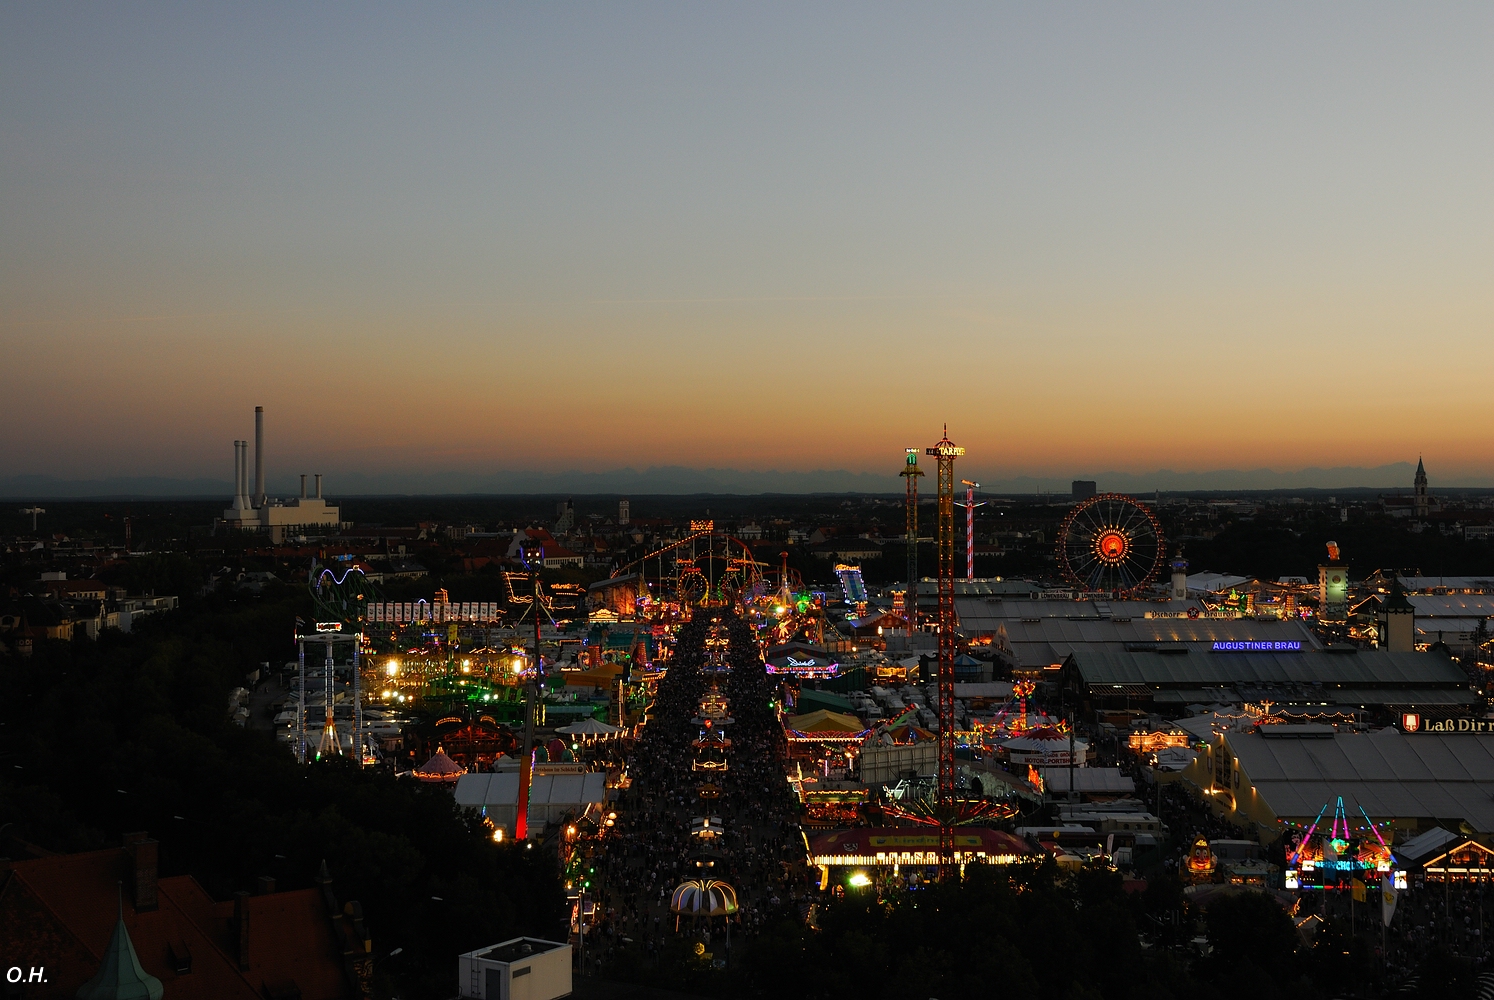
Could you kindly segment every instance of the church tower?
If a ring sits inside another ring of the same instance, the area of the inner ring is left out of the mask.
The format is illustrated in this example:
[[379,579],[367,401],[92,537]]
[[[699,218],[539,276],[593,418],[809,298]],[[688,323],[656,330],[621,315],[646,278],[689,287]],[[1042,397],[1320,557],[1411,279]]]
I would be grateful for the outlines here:
[[1415,515],[1418,519],[1428,517],[1429,509],[1428,481],[1422,460],[1419,458],[1414,480],[1414,493]]

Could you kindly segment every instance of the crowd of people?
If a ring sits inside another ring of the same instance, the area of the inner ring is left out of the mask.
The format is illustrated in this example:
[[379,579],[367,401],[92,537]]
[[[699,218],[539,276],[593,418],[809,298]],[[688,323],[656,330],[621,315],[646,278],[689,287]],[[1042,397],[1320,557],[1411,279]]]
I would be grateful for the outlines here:
[[[606,839],[599,868],[598,921],[588,945],[589,967],[600,971],[624,956],[648,964],[658,961],[670,941],[685,933],[708,945],[716,961],[726,962],[725,940],[728,920],[732,942],[749,941],[774,915],[798,913],[810,890],[804,843],[783,765],[786,749],[774,706],[775,685],[767,673],[750,625],[728,611],[710,608],[680,628],[667,674],[659,683],[644,728],[627,761],[631,785],[619,803],[617,823]],[[714,878],[734,888],[740,909],[729,917],[677,919],[670,909],[671,893],[683,880]],[[697,771],[695,762],[704,756],[696,745],[707,730],[701,711],[707,695],[726,698],[728,718],[710,724],[728,740],[725,770]],[[721,818],[721,832],[707,840],[692,833],[692,821],[706,816]]]

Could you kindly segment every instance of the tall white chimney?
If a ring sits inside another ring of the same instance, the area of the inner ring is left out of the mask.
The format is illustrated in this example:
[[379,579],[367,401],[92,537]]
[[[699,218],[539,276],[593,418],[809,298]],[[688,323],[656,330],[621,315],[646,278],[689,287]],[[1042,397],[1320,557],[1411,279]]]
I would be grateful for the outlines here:
[[264,410],[263,406],[255,406],[255,473],[253,503],[254,508],[264,507],[265,503],[264,480],[264,445],[263,428]]
[[315,499],[322,499],[322,474],[315,474]]
[[246,439],[240,441],[240,452],[242,505],[246,510],[252,507],[249,494],[249,469],[248,465],[249,443]]
[[246,477],[246,469],[245,458],[247,443],[241,440],[234,440],[234,452],[235,494],[231,507],[235,510],[242,510],[247,506],[246,499],[247,490],[245,481]]

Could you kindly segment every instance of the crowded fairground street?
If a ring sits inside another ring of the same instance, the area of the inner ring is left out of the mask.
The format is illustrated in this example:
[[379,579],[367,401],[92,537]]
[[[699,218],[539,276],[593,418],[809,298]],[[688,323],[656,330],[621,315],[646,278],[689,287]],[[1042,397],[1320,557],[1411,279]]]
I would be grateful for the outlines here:
[[768,918],[800,909],[808,886],[804,842],[783,770],[784,739],[773,704],[775,694],[750,627],[737,616],[720,610],[702,614],[679,630],[673,662],[648,711],[648,721],[628,763],[631,785],[617,803],[617,818],[599,858],[593,891],[598,909],[583,961],[593,970],[654,964],[682,933],[703,960],[722,967],[731,963],[732,943],[746,944]]

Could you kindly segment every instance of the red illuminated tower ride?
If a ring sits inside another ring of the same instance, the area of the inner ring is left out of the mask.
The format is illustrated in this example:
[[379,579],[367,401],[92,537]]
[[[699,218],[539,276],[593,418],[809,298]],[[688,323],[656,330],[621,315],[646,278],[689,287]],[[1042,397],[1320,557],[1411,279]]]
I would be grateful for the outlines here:
[[974,509],[984,503],[976,503],[974,498],[976,489],[980,487],[980,483],[962,479],[962,483],[966,488],[966,502],[962,504],[966,512],[966,570],[965,579],[974,580],[975,545],[974,538]]
[[917,558],[918,530],[917,516],[918,494],[917,479],[926,474],[917,467],[917,449],[907,448],[905,469],[899,474],[906,479],[906,520],[908,589],[905,598],[905,612],[910,636],[918,629]]
[[937,459],[937,498],[938,660],[938,792],[940,880],[953,878],[955,874],[953,825],[958,807],[955,797],[954,766],[955,732],[954,697],[955,620],[954,597],[954,461],[966,451],[949,441],[946,426],[943,438],[925,452]]
[[532,576],[533,590],[531,610],[534,616],[534,650],[525,686],[525,722],[520,765],[520,775],[514,834],[515,841],[520,842],[528,838],[527,817],[533,773],[537,694],[541,671],[541,568],[543,564],[543,547],[537,543],[525,543],[523,547],[524,558]]

